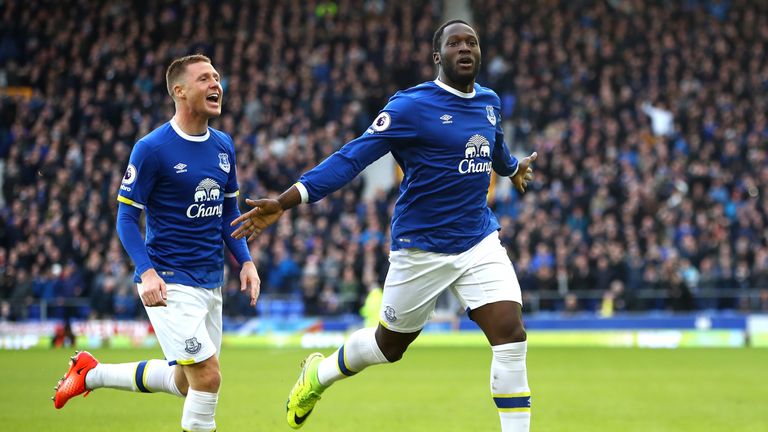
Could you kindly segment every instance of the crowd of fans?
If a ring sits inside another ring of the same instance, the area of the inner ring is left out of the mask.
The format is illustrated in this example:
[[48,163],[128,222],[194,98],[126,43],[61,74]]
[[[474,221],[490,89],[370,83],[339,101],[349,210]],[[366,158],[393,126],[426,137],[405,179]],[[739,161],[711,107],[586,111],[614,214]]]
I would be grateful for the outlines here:
[[[685,310],[704,308],[768,311],[768,82],[768,5],[755,0],[665,2],[478,0],[469,2],[484,54],[480,82],[500,94],[507,143],[516,154],[537,150],[536,181],[524,197],[511,190],[504,179],[490,198],[502,225],[501,237],[515,265],[528,311]],[[132,266],[115,233],[116,196],[133,142],[173,116],[173,105],[165,90],[164,72],[171,58],[195,52],[207,53],[224,77],[225,110],[212,125],[230,134],[236,144],[241,197],[258,197],[278,194],[323,158],[365,130],[393,92],[435,77],[431,56],[431,36],[443,19],[440,1],[387,2],[383,0],[162,2],[69,0],[58,2],[13,1],[0,3],[0,88],[17,89],[0,98],[0,317],[25,320],[42,299],[54,315],[131,318],[143,315],[132,280]],[[298,207],[249,246],[262,278],[262,296],[301,299],[305,315],[330,315],[357,311],[369,289],[382,285],[388,264],[389,218],[397,190],[380,190],[372,199],[364,198],[362,178],[316,204]],[[232,317],[256,315],[239,290],[236,265],[230,258],[224,312]]]

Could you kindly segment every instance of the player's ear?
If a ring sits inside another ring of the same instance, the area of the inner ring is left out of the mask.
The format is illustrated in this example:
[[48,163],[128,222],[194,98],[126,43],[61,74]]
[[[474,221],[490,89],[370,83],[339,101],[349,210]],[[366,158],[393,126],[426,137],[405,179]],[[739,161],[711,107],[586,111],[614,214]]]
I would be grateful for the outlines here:
[[172,88],[174,96],[175,99],[179,99],[183,97],[184,95],[184,90],[183,86],[179,83],[176,83]]
[[441,61],[440,54],[439,52],[433,52],[433,60],[434,64],[438,65]]

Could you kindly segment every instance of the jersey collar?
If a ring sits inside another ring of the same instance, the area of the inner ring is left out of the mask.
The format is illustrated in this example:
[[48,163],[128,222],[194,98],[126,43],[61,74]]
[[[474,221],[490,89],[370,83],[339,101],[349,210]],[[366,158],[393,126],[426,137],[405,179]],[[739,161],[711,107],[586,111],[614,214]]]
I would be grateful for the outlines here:
[[451,87],[444,83],[438,79],[433,80],[438,86],[447,91],[459,97],[467,99],[472,98],[477,94],[474,88],[471,93],[462,92]]
[[210,135],[210,132],[207,128],[205,134],[201,135],[190,135],[181,130],[179,126],[173,118],[170,120],[170,124],[174,131],[182,138],[188,141],[199,142],[203,142],[209,139]]

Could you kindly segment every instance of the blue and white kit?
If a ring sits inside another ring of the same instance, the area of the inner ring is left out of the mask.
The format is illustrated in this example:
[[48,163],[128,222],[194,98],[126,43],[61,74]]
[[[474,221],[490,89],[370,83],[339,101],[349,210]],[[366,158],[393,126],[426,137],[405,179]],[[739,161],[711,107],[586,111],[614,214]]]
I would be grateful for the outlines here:
[[[145,307],[166,358],[183,364],[203,361],[219,351],[221,342],[221,287],[223,283],[225,242],[240,264],[252,260],[245,239],[235,240],[230,235],[234,229],[229,223],[240,215],[237,204],[238,186],[236,171],[234,145],[229,136],[212,128],[200,136],[185,134],[172,119],[138,141],[134,147],[118,195],[119,204],[117,230],[124,247],[136,266],[134,280],[141,285],[141,275],[150,268],[154,268],[167,285],[167,307]],[[142,238],[139,228],[139,217],[142,210],[146,211],[146,239]]]
[[[297,186],[304,202],[314,202],[335,191],[355,177],[367,166],[390,151],[404,173],[391,224],[391,266],[384,289],[382,324],[400,331],[417,331],[427,319],[437,297],[442,291],[472,284],[487,294],[466,296],[456,292],[463,305],[471,309],[499,300],[521,301],[520,288],[510,262],[498,240],[499,222],[486,203],[492,170],[503,176],[512,176],[517,172],[518,162],[510,153],[504,142],[500,113],[500,99],[494,91],[476,84],[471,93],[463,93],[436,80],[396,93],[363,135],[350,142],[300,178]],[[440,271],[440,266],[429,266],[430,254],[441,263],[446,253],[459,260],[464,272]],[[488,271],[477,271],[477,260],[490,260],[499,265],[487,265]],[[435,274],[414,274],[417,268],[436,271],[444,276],[435,280]],[[402,265],[398,260],[411,260],[417,254],[420,265]],[[491,274],[500,266],[509,267],[510,272]],[[428,282],[429,293],[422,288]],[[398,289],[393,288],[396,280]]]
[[146,211],[146,238],[144,242],[148,260],[141,256],[141,251],[130,250],[132,244],[124,244],[136,267],[135,281],[140,283],[140,275],[151,266],[167,282],[206,288],[221,287],[223,280],[223,246],[225,241],[240,263],[251,259],[245,241],[231,239],[229,221],[240,215],[237,206],[238,187],[233,141],[225,134],[210,127],[204,136],[187,135],[171,120],[138,141],[134,147],[119,192],[118,200],[121,204],[121,213],[131,212],[118,217],[118,230],[125,228],[123,217],[139,216],[140,210]]

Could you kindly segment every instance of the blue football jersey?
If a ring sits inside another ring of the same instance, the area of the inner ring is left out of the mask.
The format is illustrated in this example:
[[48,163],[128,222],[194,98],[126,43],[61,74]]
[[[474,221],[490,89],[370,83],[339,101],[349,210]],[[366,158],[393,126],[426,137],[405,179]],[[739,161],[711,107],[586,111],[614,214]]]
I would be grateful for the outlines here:
[[346,184],[368,165],[390,151],[404,172],[393,216],[391,249],[412,248],[441,253],[459,253],[467,250],[501,226],[487,204],[487,196],[492,170],[503,176],[512,176],[517,170],[518,162],[510,153],[504,142],[500,114],[500,99],[494,91],[476,84],[472,93],[462,93],[435,79],[395,94],[363,135],[350,142],[299,179],[309,202],[317,201]]
[[[166,282],[213,289],[222,285],[224,263],[222,229],[224,199],[238,196],[238,189],[233,140],[224,133],[209,127],[205,135],[193,136],[185,133],[171,120],[139,140],[133,148],[128,166],[119,191],[118,201],[144,210],[146,214],[146,248],[154,268]],[[135,274],[134,281],[140,282],[139,274]]]

